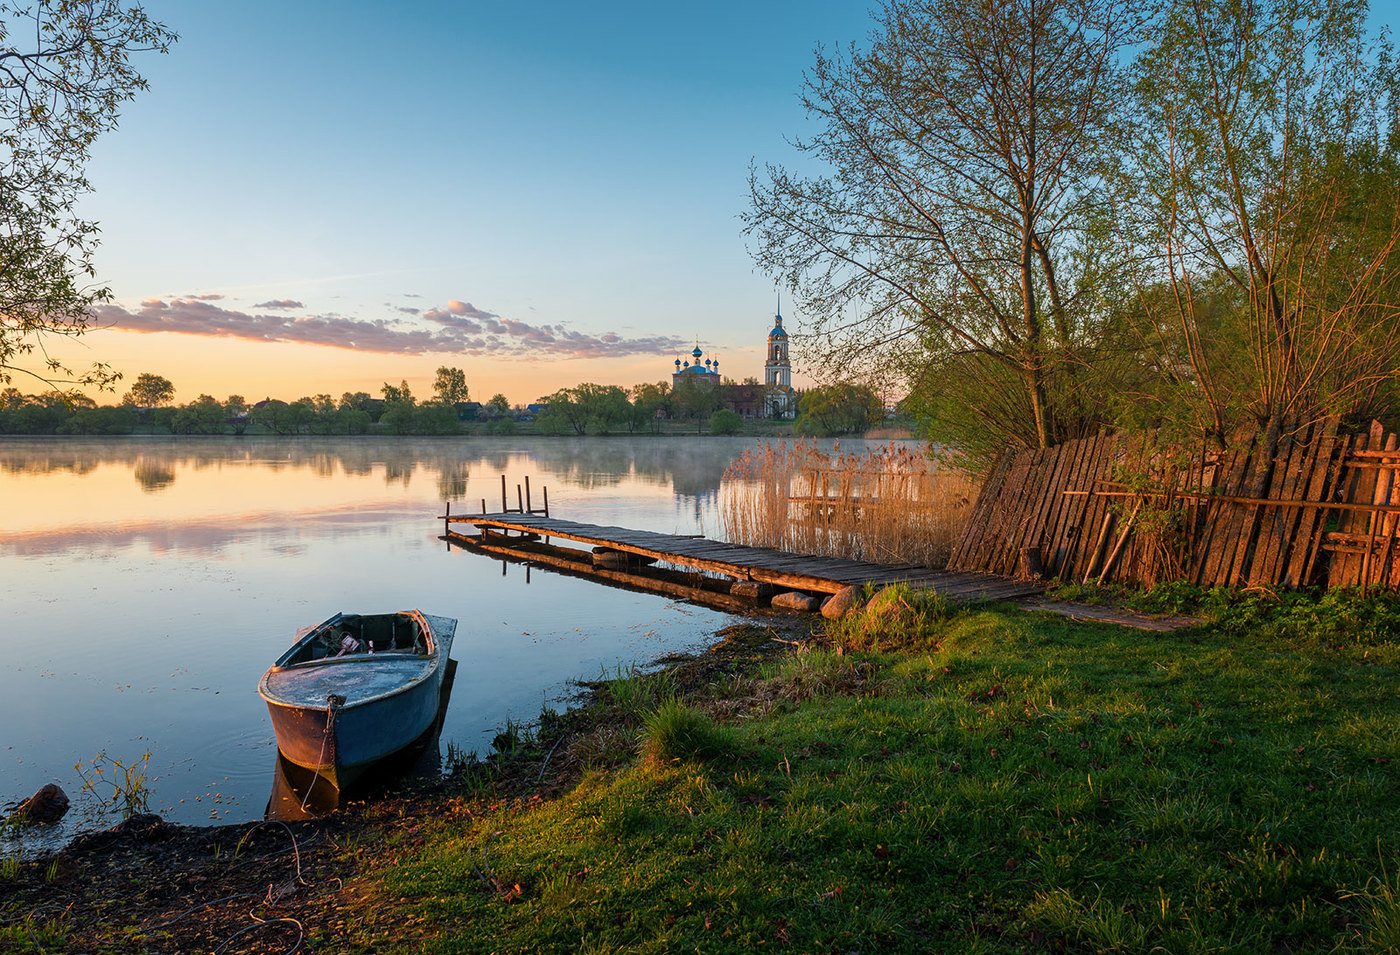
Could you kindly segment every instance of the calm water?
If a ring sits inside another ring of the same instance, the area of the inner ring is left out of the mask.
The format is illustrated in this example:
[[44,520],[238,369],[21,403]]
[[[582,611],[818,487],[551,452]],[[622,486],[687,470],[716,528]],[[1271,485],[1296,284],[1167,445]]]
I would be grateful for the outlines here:
[[546,702],[562,709],[573,681],[698,645],[731,619],[717,611],[532,570],[453,549],[440,542],[442,502],[452,499],[456,511],[499,505],[502,473],[514,484],[529,474],[534,492],[546,485],[552,513],[562,517],[670,532],[720,535],[715,503],[724,467],[748,439],[600,439],[0,440],[0,645],[9,664],[0,676],[0,802],[21,798],[55,780],[75,799],[75,810],[50,840],[68,838],[75,827],[103,822],[75,767],[100,755],[129,763],[150,750],[151,809],[182,823],[260,819],[267,805],[277,751],[256,680],[299,628],[342,610],[373,613],[414,607],[460,620],[452,655],[460,664],[440,742],[483,753],[506,718],[532,722]]

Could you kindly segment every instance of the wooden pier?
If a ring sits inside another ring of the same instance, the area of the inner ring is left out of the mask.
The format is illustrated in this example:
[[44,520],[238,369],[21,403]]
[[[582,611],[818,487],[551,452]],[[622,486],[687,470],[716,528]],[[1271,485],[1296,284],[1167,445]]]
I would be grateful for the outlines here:
[[[579,523],[529,512],[528,504],[519,511],[475,515],[444,513],[443,517],[447,541],[502,555],[512,551],[521,559],[532,559],[532,550],[546,556],[543,541],[566,540],[591,547],[592,553],[549,546],[551,552],[573,550],[582,560],[568,563],[597,563],[595,554],[616,555],[621,559],[612,576],[641,578],[648,564],[655,562],[704,573],[723,580],[727,591],[761,598],[772,591],[799,591],[814,595],[833,595],[848,586],[902,584],[934,590],[955,601],[1012,600],[1037,594],[1044,589],[1043,583],[976,572],[944,572],[912,564],[888,565],[836,558],[800,555],[771,549],[734,545],[697,536],[673,535],[626,528]],[[452,524],[474,526],[480,534],[467,535],[453,530]],[[557,562],[569,560],[554,553]]]

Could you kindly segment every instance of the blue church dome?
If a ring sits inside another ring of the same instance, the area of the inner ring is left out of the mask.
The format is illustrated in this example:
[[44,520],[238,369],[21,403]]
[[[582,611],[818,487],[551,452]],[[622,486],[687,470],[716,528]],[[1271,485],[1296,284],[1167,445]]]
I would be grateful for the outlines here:
[[777,339],[787,339],[788,335],[782,325],[782,318],[780,314],[775,316],[775,327],[771,329],[768,337],[770,341]]

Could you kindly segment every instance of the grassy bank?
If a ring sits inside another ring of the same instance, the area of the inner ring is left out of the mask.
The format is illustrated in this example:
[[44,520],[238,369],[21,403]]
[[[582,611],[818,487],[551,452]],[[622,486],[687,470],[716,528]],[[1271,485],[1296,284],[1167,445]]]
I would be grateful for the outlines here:
[[[366,811],[317,870],[325,897],[296,914],[310,944],[323,951],[697,951],[1246,952],[1394,951],[1400,943],[1400,703],[1394,690],[1400,658],[1387,623],[1390,605],[1360,604],[1318,615],[1253,605],[1242,633],[1240,603],[1208,626],[1161,636],[1003,608],[951,609],[938,600],[896,591],[831,635],[778,658],[750,652],[766,635],[751,631],[731,633],[726,654],[600,685],[591,706],[500,741],[504,753],[429,797]],[[116,900],[81,928],[55,915],[26,929],[71,942],[106,918],[109,939],[123,931],[136,950],[161,950],[161,937]],[[0,939],[21,947],[27,936],[10,926]],[[170,899],[172,913],[201,900]]]

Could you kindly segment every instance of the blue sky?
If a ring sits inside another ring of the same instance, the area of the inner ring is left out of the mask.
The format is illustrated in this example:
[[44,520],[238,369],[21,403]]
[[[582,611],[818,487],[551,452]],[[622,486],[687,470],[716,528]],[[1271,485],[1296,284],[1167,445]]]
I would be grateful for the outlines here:
[[[762,374],[762,347],[774,305],[773,283],[753,270],[737,216],[746,208],[748,164],[792,160],[783,138],[804,129],[799,91],[815,45],[861,39],[869,28],[868,6],[860,2],[420,4],[393,9],[366,3],[152,2],[147,9],[182,35],[168,56],[140,60],[152,87],[124,110],[120,129],[99,142],[89,172],[95,191],[83,209],[103,224],[98,275],[116,294],[118,329],[172,329],[158,333],[100,331],[87,340],[129,375],[149,370],[173,379],[179,400],[234,391],[289,398],[407,379],[425,392],[434,367],[463,366],[477,398],[502,390],[515,402],[586,379],[626,385],[665,378],[677,353],[699,339],[733,378]],[[415,339],[457,321],[461,351],[414,354]]]
[[[724,0],[696,5],[638,2],[490,4],[480,3],[248,2],[155,0],[147,9],[182,35],[168,56],[141,58],[151,87],[124,110],[120,129],[99,141],[89,172],[95,191],[83,208],[102,223],[99,275],[117,299],[76,359],[105,358],[132,378],[145,370],[172,378],[181,402],[200,394],[283,397],[365,390],[405,379],[423,396],[438,365],[464,367],[474,398],[503,392],[517,404],[583,380],[625,385],[664,379],[697,339],[729,377],[762,376],[763,346],[774,306],[774,285],[754,270],[741,231],[750,162],[794,162],[785,138],[805,131],[799,91],[815,47],[863,40],[870,28],[870,5],[860,0]],[[1372,25],[1396,24],[1398,2],[1373,3]],[[825,377],[803,365],[797,340],[798,385]],[[802,320],[785,308],[790,329]]]

